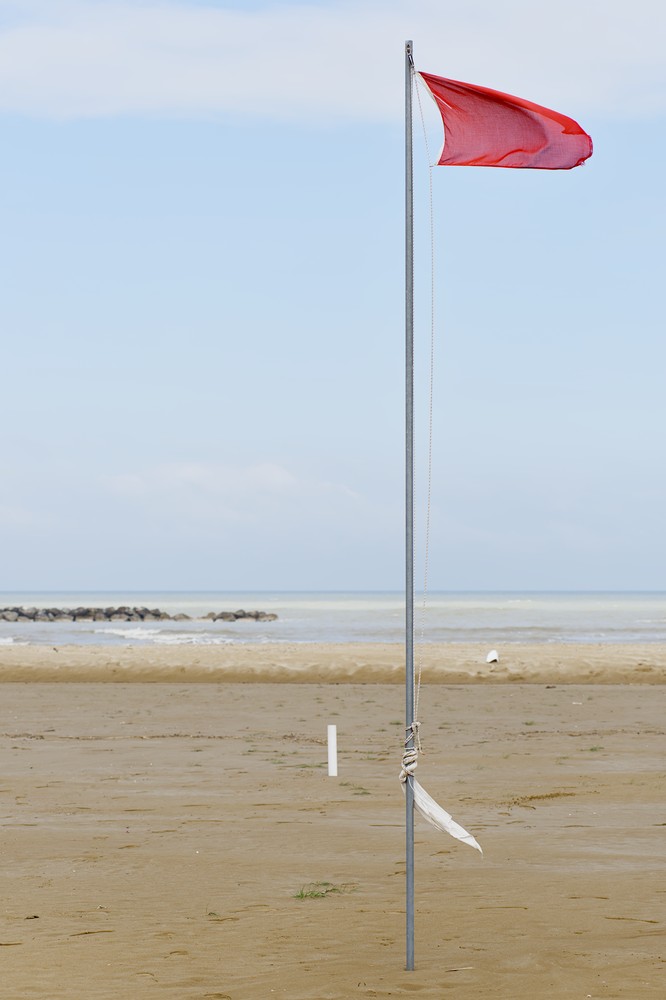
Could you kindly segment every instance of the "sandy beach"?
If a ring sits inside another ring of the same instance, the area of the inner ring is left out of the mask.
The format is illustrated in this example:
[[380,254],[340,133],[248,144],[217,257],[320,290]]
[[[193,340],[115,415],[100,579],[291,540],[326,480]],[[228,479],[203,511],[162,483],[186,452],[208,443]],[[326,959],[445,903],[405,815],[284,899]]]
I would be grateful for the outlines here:
[[[484,857],[416,819],[416,972],[404,972],[404,802],[399,783],[403,696],[398,680],[400,648],[244,648],[131,650],[2,648],[0,662],[2,774],[2,993],[6,1000],[120,998],[347,1000],[351,997],[417,996],[469,1000],[662,997],[664,993],[666,893],[660,881],[666,827],[664,741],[664,651],[661,647],[587,647],[578,663],[573,648],[505,649],[494,672],[478,659],[481,649],[433,651],[420,702],[424,747],[418,777],[426,789],[480,840]],[[339,777],[326,776],[326,727],[338,725]],[[237,683],[250,664],[252,683]]]
[[[46,681],[163,682],[259,682],[404,683],[404,651],[399,644],[361,643],[322,644],[318,643],[232,643],[219,645],[79,646],[9,645],[0,647],[0,682],[32,680]],[[421,666],[425,683],[534,683],[666,683],[666,646],[655,643],[633,644],[513,644],[499,647],[499,663],[487,664],[488,647],[481,644],[417,644],[414,663]]]

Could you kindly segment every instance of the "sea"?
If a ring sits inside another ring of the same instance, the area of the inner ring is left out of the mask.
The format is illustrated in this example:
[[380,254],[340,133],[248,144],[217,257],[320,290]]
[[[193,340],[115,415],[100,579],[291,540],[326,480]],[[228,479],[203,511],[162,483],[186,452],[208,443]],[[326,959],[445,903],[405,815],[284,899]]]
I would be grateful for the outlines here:
[[[405,626],[404,595],[396,592],[153,592],[0,592],[0,607],[72,608],[134,606],[190,615],[190,621],[124,622],[64,621],[19,623],[0,621],[0,645],[42,644],[51,646],[70,645],[136,646],[289,643],[404,643]],[[425,643],[474,642],[494,647],[509,643],[666,643],[666,592],[435,592],[415,598],[415,637]],[[276,621],[213,622],[202,617],[209,612],[235,611],[240,609],[270,612],[278,616]]]

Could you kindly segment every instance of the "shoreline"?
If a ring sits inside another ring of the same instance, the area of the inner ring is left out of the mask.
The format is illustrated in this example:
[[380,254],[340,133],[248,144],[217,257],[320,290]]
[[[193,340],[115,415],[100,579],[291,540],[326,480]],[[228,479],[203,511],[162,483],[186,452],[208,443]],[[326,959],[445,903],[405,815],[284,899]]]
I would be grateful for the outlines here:
[[[402,684],[404,677],[403,644],[377,643],[242,643],[217,645],[108,646],[92,645],[9,645],[0,647],[0,683],[32,682],[308,683]],[[488,645],[479,643],[420,644],[415,647],[415,669],[422,665],[424,684],[535,683],[666,685],[666,643],[623,644],[589,643],[509,644],[498,647],[499,663],[487,664]]]

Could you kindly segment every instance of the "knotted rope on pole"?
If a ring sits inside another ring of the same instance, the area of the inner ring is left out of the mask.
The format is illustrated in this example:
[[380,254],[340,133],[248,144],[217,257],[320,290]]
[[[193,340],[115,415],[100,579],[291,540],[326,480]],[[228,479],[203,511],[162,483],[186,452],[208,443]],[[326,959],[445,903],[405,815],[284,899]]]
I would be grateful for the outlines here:
[[401,782],[405,783],[409,775],[413,775],[418,763],[418,756],[422,749],[419,732],[420,726],[419,722],[415,721],[405,730],[406,734],[401,772],[400,777]]
[[414,797],[414,806],[418,813],[428,822],[443,832],[483,853],[482,849],[476,839],[454,820],[425,790],[413,776],[418,765],[418,758],[421,748],[419,733],[419,723],[415,722],[406,730],[407,734],[403,755],[400,779],[404,792],[407,781],[411,779]]

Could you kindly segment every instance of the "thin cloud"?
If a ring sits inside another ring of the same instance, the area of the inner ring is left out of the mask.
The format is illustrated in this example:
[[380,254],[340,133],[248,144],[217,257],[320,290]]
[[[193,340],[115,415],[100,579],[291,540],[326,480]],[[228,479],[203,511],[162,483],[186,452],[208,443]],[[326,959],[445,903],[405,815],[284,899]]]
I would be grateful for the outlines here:
[[573,115],[590,112],[639,118],[666,111],[666,65],[663,59],[666,7],[661,0],[589,2],[562,0],[555,8],[521,0],[477,0],[452,11],[438,0],[265,4],[250,10],[164,0],[131,4],[109,0],[0,0],[0,111],[57,119],[131,115],[254,117],[285,121],[399,121],[402,103],[402,47],[405,37],[414,38],[418,65],[428,70],[515,92],[544,103],[555,103]]
[[132,504],[176,512],[190,516],[240,522],[254,519],[278,507],[293,509],[309,505],[338,507],[342,504],[356,503],[357,496],[344,485],[298,477],[279,464],[268,462],[242,466],[234,466],[217,463],[168,463],[138,472],[122,473],[104,477],[100,482],[104,491]]
[[46,512],[33,510],[23,506],[0,504],[0,523],[4,532],[11,532],[25,530],[36,530],[50,528],[53,524],[53,518]]

